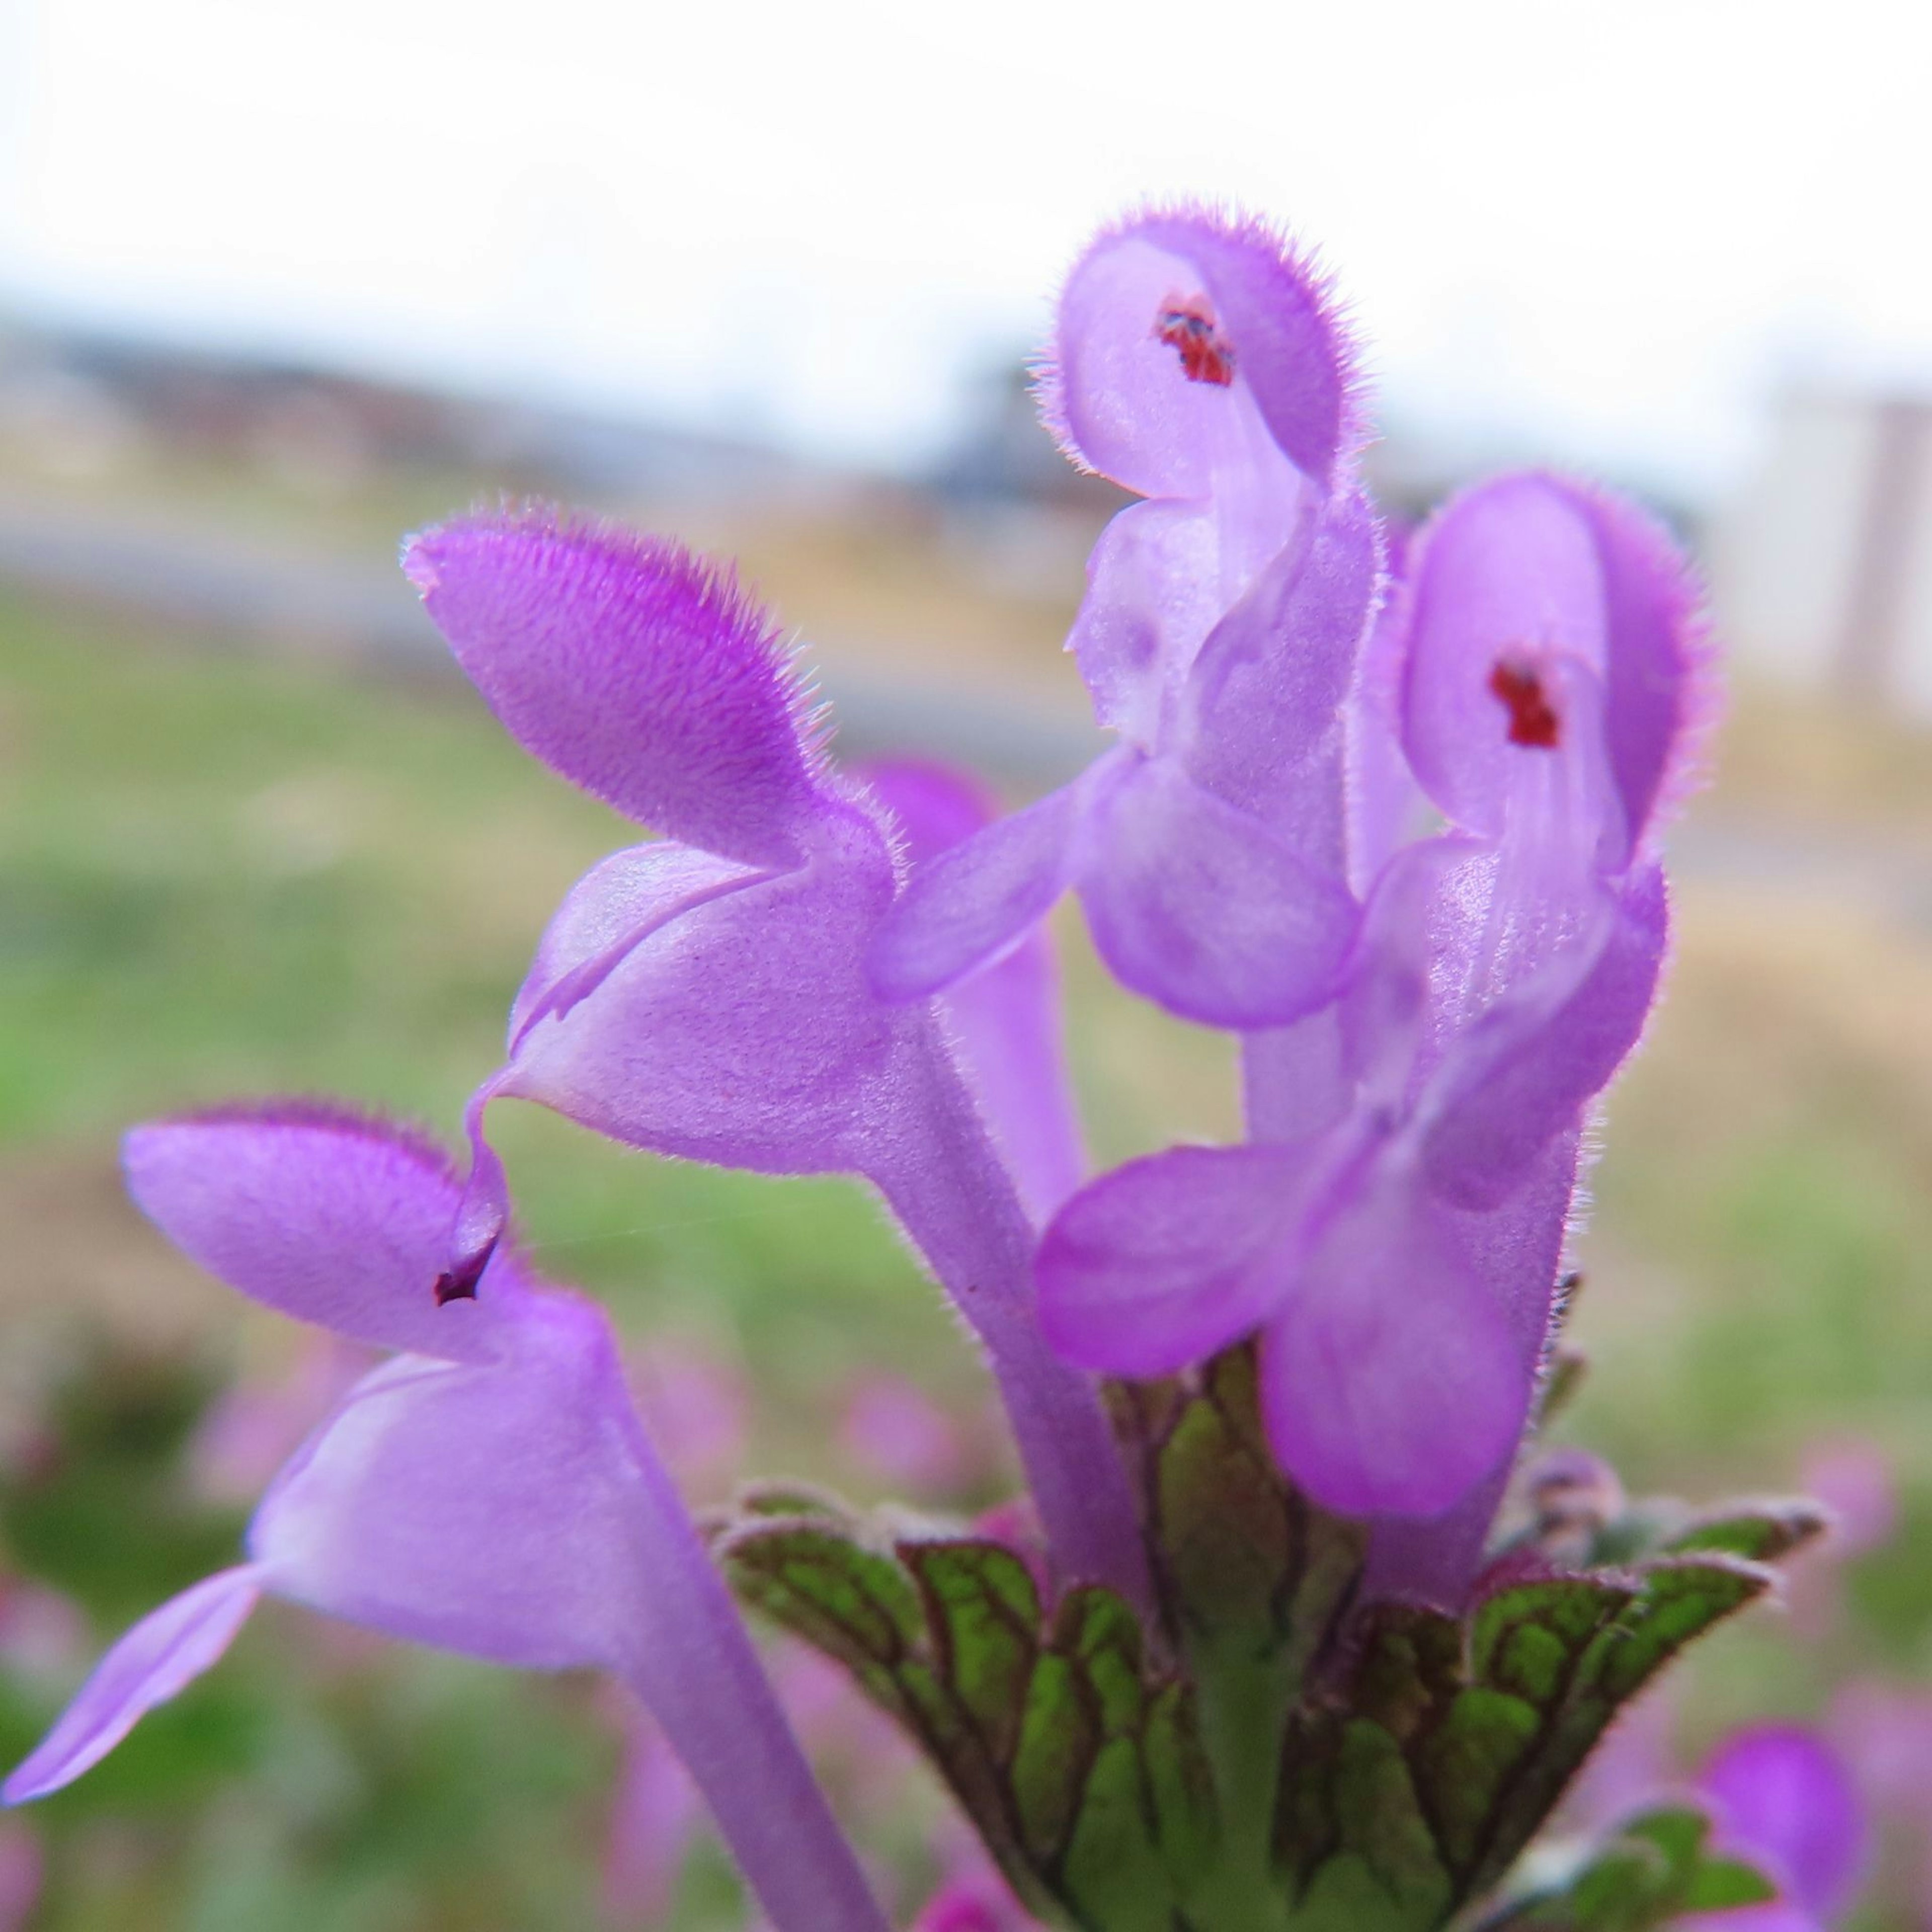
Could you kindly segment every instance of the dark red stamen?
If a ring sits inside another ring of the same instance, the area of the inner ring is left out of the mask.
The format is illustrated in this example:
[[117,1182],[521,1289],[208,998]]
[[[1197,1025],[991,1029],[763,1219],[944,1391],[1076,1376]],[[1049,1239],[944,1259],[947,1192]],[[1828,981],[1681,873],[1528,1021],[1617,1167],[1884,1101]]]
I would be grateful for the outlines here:
[[479,1281],[495,1251],[500,1235],[493,1235],[481,1249],[438,1276],[434,1286],[434,1295],[438,1306],[445,1306],[452,1300],[476,1298]]
[[1185,376],[1190,381],[1226,387],[1233,382],[1234,352],[1220,333],[1211,309],[1201,296],[1184,298],[1171,297],[1157,314],[1154,332],[1156,338],[1177,350]]
[[1488,680],[1488,690],[1502,703],[1508,714],[1508,742],[1530,748],[1552,749],[1558,748],[1561,737],[1561,718],[1546,695],[1538,672],[1519,662],[1504,658],[1498,660]]

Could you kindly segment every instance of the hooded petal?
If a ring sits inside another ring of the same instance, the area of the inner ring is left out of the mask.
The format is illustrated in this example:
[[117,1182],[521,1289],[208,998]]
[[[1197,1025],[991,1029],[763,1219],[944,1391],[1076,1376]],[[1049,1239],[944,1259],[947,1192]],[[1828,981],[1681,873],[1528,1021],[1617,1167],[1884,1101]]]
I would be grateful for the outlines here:
[[1352,350],[1324,278],[1282,236],[1260,222],[1197,208],[1145,210],[1101,232],[1070,272],[1059,302],[1052,349],[1040,377],[1042,414],[1070,458],[1144,496],[1206,496],[1232,468],[1262,469],[1266,452],[1322,484],[1358,434],[1352,394],[1357,380]]
[[530,971],[513,1004],[508,1031],[511,1050],[531,1026],[545,1017],[561,1016],[596,988],[629,950],[686,912],[771,875],[672,842],[654,842],[618,851],[592,868],[570,891],[545,930]]
[[166,1602],[134,1626],[109,1651],[39,1747],[0,1786],[0,1800],[16,1805],[47,1795],[73,1781],[107,1755],[148,1712],[173,1697],[222,1657],[260,1598],[262,1581],[257,1566],[244,1565],[213,1576]]
[[[1224,582],[1222,560],[1223,531],[1214,506],[1202,500],[1163,499],[1132,504],[1112,518],[1095,544],[1087,565],[1088,588],[1067,640],[1092,698],[1096,722],[1145,752],[1156,749],[1168,708],[1200,646],[1244,584]],[[1278,543],[1263,550],[1266,556],[1285,543],[1293,526],[1292,515],[1281,518]],[[1292,513],[1298,500],[1291,494],[1286,508]]]
[[1448,1510],[1508,1457],[1520,1436],[1532,1388],[1534,1363],[1523,1359],[1487,1285],[1469,1266],[1426,1205],[1390,1185],[1345,1208],[1298,1272],[1288,1305],[1263,1334],[1259,1368],[1263,1417],[1275,1454],[1286,1471],[1323,1507],[1346,1515],[1432,1516]]
[[1072,880],[1073,839],[1087,797],[1108,764],[1105,760],[1084,778],[997,821],[920,865],[879,925],[868,957],[871,981],[883,999],[903,1003],[927,998],[1001,954],[1042,919]]
[[454,1360],[485,1360],[502,1346],[502,1310],[521,1292],[514,1261],[500,1252],[490,1263],[489,1305],[439,1308],[430,1292],[443,1266],[462,1190],[440,1152],[396,1127],[304,1104],[288,1104],[162,1122],[134,1129],[124,1142],[124,1163],[129,1191],[144,1212],[192,1260],[254,1300],[358,1342]]
[[513,1356],[482,1366],[397,1357],[367,1376],[266,1495],[250,1532],[250,1556],[277,1593],[386,1633],[526,1668],[620,1665],[650,1586],[638,1529],[639,1467],[621,1419],[629,1414],[628,1397],[602,1318],[586,1304],[548,1294],[519,1312]]
[[1654,1001],[1667,941],[1667,907],[1661,869],[1647,866],[1605,903],[1601,938],[1583,935],[1490,1007],[1450,1048],[1433,1082],[1424,1158],[1432,1185],[1446,1198],[1464,1207],[1494,1207],[1516,1186],[1545,1144],[1577,1126],[1583,1108],[1606,1084],[1640,1038]]
[[1714,1806],[1723,1847],[1759,1863],[1792,1902],[1823,1923],[1832,1923],[1851,1904],[1865,1871],[1870,1850],[1870,1828],[1849,1768],[1822,1740],[1798,1726],[1764,1724],[1734,1735],[1706,1767],[1697,1783]]
[[1097,949],[1120,982],[1184,1018],[1240,1030],[1281,1025],[1314,1010],[1332,998],[1357,926],[1358,908],[1340,876],[1316,870],[1264,823],[1203,790],[1172,759],[1145,760],[1102,795],[1083,833],[1086,852],[1078,885]]
[[817,758],[798,689],[772,620],[725,571],[698,560],[676,544],[534,512],[466,518],[424,532],[407,546],[404,566],[460,662],[514,737],[562,776],[620,812],[688,844],[758,867],[796,864],[823,806]]
[[1454,500],[1428,526],[1418,546],[1404,706],[1405,746],[1418,778],[1438,805],[1461,826],[1490,836],[1501,832],[1509,790],[1526,762],[1583,760],[1602,770],[1584,782],[1600,802],[1604,863],[1619,866],[1648,837],[1661,795],[1681,791],[1714,709],[1695,593],[1682,558],[1661,532],[1628,505],[1552,477],[1528,473],[1481,486]]
[[638,1424],[605,1319],[592,1305],[560,1294],[530,1297],[517,1315],[515,1347],[500,1363],[479,1367],[399,1357],[368,1376],[265,1498],[249,1534],[260,1577],[278,1593],[388,1634],[525,1668],[601,1666],[622,1674],[662,1725],[710,1804],[736,1858],[781,1932],[884,1932],[856,1861],[836,1828],[764,1678],[743,1627],[661,1462]]
[[[1060,979],[1045,930],[1036,928],[1000,958],[952,985],[945,1000],[970,1081],[1012,1167],[1030,1214],[1043,1218],[1080,1184],[1086,1161],[1060,1033]],[[893,812],[904,836],[913,876],[994,820],[997,808],[981,788],[964,775],[929,762],[898,760],[871,764],[863,776]]]
[[1409,767],[1402,742],[1402,684],[1414,597],[1407,574],[1411,542],[1400,529],[1384,526],[1388,578],[1382,603],[1358,654],[1355,685],[1345,711],[1349,879],[1358,893],[1364,895],[1402,843],[1421,834],[1426,816],[1426,803]]
[[1143,1378],[1172,1374],[1238,1340],[1277,1312],[1288,1291],[1306,1163],[1282,1149],[1250,1145],[1223,1148],[1178,1148],[1118,1168],[1073,1196],[1048,1229],[1036,1262],[1040,1321],[1048,1341],[1064,1358],[1093,1370]]
[[[1467,1270],[1484,1284],[1527,1372],[1544,1360],[1562,1309],[1563,1253],[1570,1229],[1578,1164],[1578,1137],[1573,1132],[1549,1144],[1538,1157],[1528,1178],[1502,1206],[1484,1214],[1439,1209],[1440,1224]],[[1482,1567],[1486,1546],[1511,1473],[1505,1459],[1444,1513],[1428,1519],[1388,1517],[1376,1525],[1364,1586],[1364,1598],[1425,1602],[1460,1612]]]
[[1292,843],[1304,860],[1341,875],[1346,865],[1345,711],[1365,632],[1374,609],[1379,563],[1378,523],[1365,497],[1352,490],[1330,500],[1316,521],[1308,544],[1282,554],[1220,622],[1202,647],[1190,676],[1181,740],[1189,772],[1208,790],[1266,821]]
[[878,1000],[864,976],[863,952],[893,890],[890,859],[870,826],[854,820],[854,842],[844,854],[708,900],[626,947],[591,992],[562,1014],[534,1022],[521,1034],[508,1064],[478,1097],[500,1094],[536,1101],[602,1134],[656,1151],[769,1172],[833,1172],[852,1168],[857,1135],[870,1129],[901,1034],[926,1021],[916,1009],[900,1014]]

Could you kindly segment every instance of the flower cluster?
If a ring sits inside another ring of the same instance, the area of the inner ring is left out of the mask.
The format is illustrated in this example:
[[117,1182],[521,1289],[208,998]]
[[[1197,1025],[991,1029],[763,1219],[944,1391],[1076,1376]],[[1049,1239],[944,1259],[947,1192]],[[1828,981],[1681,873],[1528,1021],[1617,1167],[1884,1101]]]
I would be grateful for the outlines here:
[[[1486,1567],[1485,1549],[1556,1339],[1580,1160],[1594,1104],[1644,1028],[1667,944],[1660,832],[1688,784],[1712,704],[1695,587],[1663,530],[1599,489],[1538,473],[1475,486],[1407,536],[1385,530],[1358,474],[1366,421],[1354,346],[1324,278],[1266,226],[1183,208],[1143,213],[1101,233],[1066,282],[1040,398],[1066,454],[1137,496],[1100,538],[1070,644],[1113,745],[1072,784],[1005,817],[964,776],[916,764],[840,769],[772,621],[726,572],[667,543],[539,510],[478,513],[414,538],[404,566],[464,670],[525,749],[652,835],[594,866],[558,908],[512,1006],[505,1058],[470,1102],[466,1177],[410,1137],[353,1118],[278,1106],[140,1129],[127,1148],[134,1197],[178,1246],[245,1294],[394,1358],[358,1381],[268,1488],[242,1566],[204,1582],[130,1632],[6,1790],[17,1802],[70,1779],[220,1653],[261,1592],[512,1664],[605,1668],[632,1685],[710,1804],[774,1926],[848,1931],[882,1922],[785,1730],[722,1580],[631,1408],[602,1315],[528,1272],[486,1117],[497,1100],[532,1100],[628,1146],[769,1174],[848,1174],[876,1189],[985,1352],[1023,1465],[1039,1536],[886,1546],[828,1508],[720,1544],[745,1592],[842,1660],[939,1761],[1028,1910],[1102,1928],[1235,1925],[1253,1873],[1336,1912],[1377,1886],[1390,1925],[1433,1925],[1492,1886],[1616,1708],[1687,1634],[1751,1595],[1791,1526],[1688,1534],[1651,1570],[1561,1574],[1551,1545]],[[1177,1148],[1090,1180],[1060,1048],[1058,982],[1041,921],[1070,888],[1107,966],[1132,992],[1240,1040],[1248,1135],[1239,1146]],[[1266,1599],[1259,1748],[1240,1744],[1214,1680],[1232,1570],[1200,1559],[1244,1509],[1296,1525]],[[1408,1717],[1436,1700],[1446,1736],[1491,1713],[1457,1777],[1514,1753],[1480,1832],[1432,1815],[1433,1866],[1384,1869],[1360,1802],[1425,1812],[1432,1766]],[[968,1877],[929,1924],[1002,1923]],[[1364,1724],[1396,1767],[1361,1802]],[[1549,1682],[1523,1630],[1576,1655]],[[1420,1674],[1408,1706],[1388,1694],[1396,1655]]]

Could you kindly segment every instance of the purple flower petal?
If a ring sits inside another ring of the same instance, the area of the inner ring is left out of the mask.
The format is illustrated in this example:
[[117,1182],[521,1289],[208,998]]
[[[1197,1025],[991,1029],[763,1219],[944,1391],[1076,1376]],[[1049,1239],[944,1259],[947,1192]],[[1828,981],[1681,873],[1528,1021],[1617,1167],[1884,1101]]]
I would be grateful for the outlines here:
[[532,965],[512,1007],[508,1043],[512,1052],[530,1028],[543,1018],[562,1016],[596,989],[630,950],[687,911],[772,876],[671,842],[654,842],[617,851],[598,863],[572,888],[545,930]]
[[[1052,947],[1045,931],[1036,928],[1003,956],[952,985],[944,1000],[970,1081],[1010,1163],[1030,1214],[1042,1220],[1078,1185],[1085,1170],[1085,1155],[1061,1037],[1060,980]],[[897,760],[870,764],[863,776],[892,811],[905,837],[913,877],[994,820],[997,808],[980,788],[962,773],[924,761]]]
[[1298,1272],[1290,1303],[1262,1335],[1260,1369],[1264,1422],[1280,1464],[1318,1503],[1342,1514],[1432,1516],[1448,1509],[1505,1459],[1520,1437],[1531,1392],[1534,1364],[1521,1355],[1486,1283],[1473,1271],[1430,1212],[1392,1186],[1346,1208]]
[[[538,1101],[610,1138],[669,1154],[769,1172],[836,1172],[854,1166],[856,1138],[867,1129],[871,1100],[904,1034],[926,1022],[916,1007],[898,1013],[879,1005],[860,968],[866,940],[890,901],[893,884],[889,856],[869,826],[853,820],[848,851],[700,904],[622,950],[587,998],[526,1028],[506,1067],[487,1091]],[[622,875],[608,875],[601,886],[580,887],[574,917],[595,924],[601,917],[587,902],[598,890],[631,897]]]
[[266,1496],[249,1532],[257,1576],[278,1594],[388,1634],[525,1668],[600,1666],[622,1675],[662,1726],[711,1805],[739,1862],[784,1932],[841,1932],[881,1924],[764,1680],[748,1637],[661,1462],[638,1424],[604,1318],[588,1302],[549,1293],[529,1298],[517,1312],[515,1348],[500,1362],[478,1366],[400,1356],[368,1376]]
[[430,1292],[443,1266],[461,1190],[440,1152],[386,1124],[293,1104],[157,1123],[132,1130],[123,1148],[128,1186],[137,1204],[185,1254],[232,1286],[267,1306],[360,1342],[454,1360],[487,1360],[502,1345],[499,1308],[520,1288],[513,1261],[500,1254],[490,1265],[490,1305],[439,1309]]
[[997,821],[917,868],[889,912],[885,913],[871,942],[868,965],[872,986],[885,1000],[904,1002],[925,998],[1002,954],[1045,916],[1072,878],[1074,837],[1088,799],[1106,776],[1098,766],[1083,779]]
[[[1163,499],[1132,504],[1112,518],[1094,546],[1087,566],[1088,586],[1067,641],[1091,696],[1096,722],[1146,752],[1157,748],[1166,713],[1198,650],[1240,587],[1222,581],[1223,529],[1215,506],[1193,500]],[[1265,560],[1287,542],[1294,521],[1273,506],[1273,548],[1258,542],[1253,548]]]
[[628,1413],[628,1398],[602,1318],[591,1307],[560,1295],[544,1295],[518,1312],[513,1358],[478,1366],[398,1357],[364,1377],[332,1419],[269,1489],[250,1531],[250,1555],[276,1592],[332,1615],[405,1637],[521,1667],[619,1666],[626,1657],[648,1576],[638,1568],[635,1457],[610,1418]]
[[1142,1597],[1145,1570],[1130,1496],[1094,1390],[1046,1348],[1032,1310],[1030,1222],[931,1006],[885,1006],[865,980],[864,951],[894,889],[890,857],[871,820],[852,814],[843,853],[822,848],[806,867],[709,901],[630,947],[592,992],[565,1014],[531,1025],[506,1067],[477,1091],[469,1112],[476,1158],[454,1244],[457,1276],[491,1240],[507,1205],[500,1166],[479,1132],[482,1108],[497,1095],[534,1100],[609,1137],[656,1151],[770,1173],[859,1172],[878,1185],[988,1351],[1031,1484],[1066,1574]]
[[1344,712],[1365,632],[1374,608],[1379,561],[1378,523],[1365,497],[1351,491],[1329,500],[1304,544],[1283,554],[1218,623],[1195,662],[1186,688],[1183,758],[1196,782],[1289,837],[1304,862],[1340,875],[1346,868]]
[[1763,1725],[1734,1735],[1706,1767],[1697,1782],[1717,1809],[1720,1841],[1725,1848],[1762,1864],[1794,1903],[1817,1919],[1829,1922],[1851,1904],[1865,1871],[1870,1848],[1869,1828],[1850,1770],[1820,1738],[1796,1725]]
[[1434,518],[1418,543],[1404,710],[1406,746],[1417,777],[1457,824],[1490,836],[1501,833],[1510,791],[1540,764],[1582,760],[1593,768],[1576,782],[1605,796],[1594,814],[1600,820],[1606,866],[1620,866],[1651,838],[1660,798],[1683,790],[1714,709],[1703,637],[1686,567],[1666,538],[1638,513],[1608,497],[1549,476],[1512,476],[1463,494]]
[[1344,713],[1348,742],[1346,782],[1349,879],[1358,894],[1364,895],[1405,840],[1422,836],[1428,807],[1408,765],[1402,742],[1402,686],[1414,596],[1406,575],[1410,543],[1400,532],[1384,526],[1389,582],[1359,657],[1354,688]]
[[1356,928],[1358,910],[1340,876],[1317,871],[1264,823],[1202,789],[1172,759],[1147,760],[1101,794],[1083,833],[1092,859],[1082,865],[1078,886],[1098,950],[1121,982],[1185,1018],[1236,1029],[1282,1025],[1332,999]]
[[0,1800],[14,1805],[42,1797],[70,1783],[108,1754],[146,1713],[174,1696],[221,1658],[257,1603],[262,1588],[260,1568],[250,1564],[212,1576],[170,1600],[139,1622],[110,1650],[39,1747],[0,1786]]
[[627,816],[685,843],[752,866],[784,867],[797,862],[822,806],[817,751],[796,682],[771,620],[730,575],[667,540],[640,538],[609,527],[531,512],[473,517],[423,532],[407,546],[404,566],[462,665],[514,738],[562,775]]
[[[1492,1304],[1508,1328],[1524,1371],[1544,1360],[1560,1307],[1558,1290],[1576,1187],[1579,1137],[1571,1133],[1545,1147],[1528,1178],[1503,1206],[1484,1214],[1438,1210],[1445,1237],[1452,1239],[1466,1270],[1485,1285]],[[1485,1550],[1511,1473],[1506,1458],[1441,1514],[1427,1520],[1389,1518],[1376,1525],[1364,1589],[1366,1598],[1426,1601],[1454,1613],[1461,1611],[1483,1564]],[[1505,1413],[1516,1399],[1513,1384],[1503,1399]]]
[[1325,485],[1335,463],[1358,435],[1352,392],[1357,380],[1352,349],[1323,277],[1280,235],[1260,222],[1193,207],[1140,212],[1100,234],[1070,272],[1060,298],[1052,350],[1040,374],[1041,412],[1071,458],[1145,496],[1204,496],[1230,467],[1260,465],[1262,451],[1273,449],[1308,477]]
[[1047,1232],[1036,1262],[1041,1323],[1050,1343],[1067,1359],[1096,1371],[1144,1378],[1171,1374],[1240,1339],[1279,1312],[1292,1286],[1298,1213],[1305,1190],[1305,1162],[1286,1150],[1251,1145],[1225,1148],[1179,1148],[1126,1165],[1088,1186],[1066,1204]]
[[1653,1003],[1667,942],[1667,909],[1661,870],[1648,867],[1618,891],[1607,907],[1602,943],[1574,944],[1491,1006],[1452,1047],[1435,1080],[1424,1159],[1431,1184],[1444,1198],[1463,1207],[1493,1207],[1518,1184],[1543,1146],[1577,1125],[1583,1108],[1608,1082],[1640,1037]]

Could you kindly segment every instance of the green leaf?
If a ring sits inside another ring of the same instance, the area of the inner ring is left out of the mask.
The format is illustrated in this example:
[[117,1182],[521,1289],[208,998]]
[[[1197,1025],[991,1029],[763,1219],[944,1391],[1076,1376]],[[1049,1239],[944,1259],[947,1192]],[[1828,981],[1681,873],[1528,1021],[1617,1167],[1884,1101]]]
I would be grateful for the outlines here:
[[1115,1410],[1139,1437],[1142,1466],[1148,1472],[1149,1520],[1157,1526],[1161,1568],[1175,1616],[1194,1649],[1228,1649],[1250,1663],[1276,1662],[1292,1687],[1330,1642],[1358,1587],[1366,1551],[1366,1527],[1318,1510],[1282,1475],[1268,1447],[1258,1412],[1253,1348],[1245,1344],[1215,1358],[1192,1390],[1174,1383],[1116,1391]]
[[718,1544],[720,1558],[738,1592],[778,1623],[847,1666],[872,1696],[899,1715],[908,1713],[896,1675],[923,1634],[924,1617],[918,1594],[904,1570],[892,1556],[863,1546],[848,1532],[818,1520],[780,1519],[752,1522],[726,1532]]
[[1715,1911],[1768,1902],[1777,1897],[1777,1888],[1763,1874],[1738,1861],[1725,1858],[1703,1858],[1682,1893],[1681,1904],[1684,1911]]
[[1689,1912],[1720,1910],[1766,1901],[1776,1894],[1762,1876],[1738,1861],[1708,1855],[1708,1820],[1691,1807],[1672,1806],[1645,1814],[1624,1826],[1613,1840],[1598,1847],[1563,1884],[1515,1903],[1483,1922],[1488,1932],[1656,1932]]
[[[1339,1852],[1367,1856],[1338,1798],[1347,1750],[1363,1751],[1364,1726],[1398,1756],[1412,1790],[1380,1792],[1399,1836],[1423,1827],[1450,1905],[1464,1906],[1497,1886],[1534,1834],[1620,1706],[1684,1644],[1764,1590],[1769,1572],[1718,1550],[1664,1557],[1634,1572],[1520,1576],[1503,1582],[1478,1600],[1465,1625],[1429,1610],[1380,1605],[1358,1623],[1354,1665],[1329,1707],[1297,1714],[1285,1761],[1275,1832],[1277,1858],[1294,1896],[1312,1897]],[[1582,1898],[1595,1926],[1619,1924],[1619,1913],[1647,1911],[1649,1893],[1698,1856],[1701,1820],[1659,1812],[1624,1834],[1615,1855],[1597,1862]]]
[[1040,1646],[1040,1609],[1035,1587],[1024,1564],[1009,1551],[991,1543],[964,1541],[901,1544],[897,1553],[924,1595],[928,1625],[937,1648],[938,1669],[998,1762],[1010,1758],[1019,1736],[1022,1704]]
[[1218,1813],[1211,1771],[1202,1742],[1191,1688],[1177,1680],[1162,1687],[1149,1702],[1142,1743],[1157,1838],[1167,1867],[1184,1893],[1202,1875],[1212,1860],[1218,1836]]
[[1824,1508],[1808,1499],[1798,1498],[1732,1507],[1723,1513],[1694,1521],[1663,1543],[1663,1550],[1670,1554],[1712,1552],[1726,1552],[1757,1564],[1774,1562],[1815,1539],[1827,1528],[1829,1519]]
[[1083,1922],[1113,1932],[1172,1932],[1174,1893],[1159,1849],[1144,1827],[1150,1801],[1145,1768],[1135,1740],[1123,1735],[1102,1745],[1085,1777],[1080,1809],[1060,1865],[1064,1888]]
[[1069,1659],[1049,1653],[1039,1658],[1028,1684],[1011,1773],[1011,1790],[1016,1804],[1022,1839],[1036,1864],[1049,1869],[1056,1864],[1070,1836],[1087,1774],[1101,1743],[1098,1721],[1082,1697],[1078,1672]]
[[[946,1778],[1021,1900],[1037,1918],[1135,1931],[1168,1932],[1183,1889],[1211,1858],[1218,1826],[1214,1792],[1200,1742],[1191,1684],[1162,1674],[1132,1610],[1109,1591],[1093,1586],[1069,1591],[1048,1620],[1028,1567],[1005,1546],[982,1538],[943,1537],[892,1544],[833,1500],[791,1489],[754,1494],[747,1514],[718,1534],[713,1545],[734,1586],[746,1600],[847,1666],[868,1694],[907,1726]],[[809,1504],[802,1514],[760,1514],[779,1497]]]
[[1544,1430],[1570,1405],[1586,1380],[1588,1369],[1588,1357],[1581,1351],[1568,1346],[1560,1346],[1552,1352],[1542,1386],[1537,1412],[1537,1428]]

